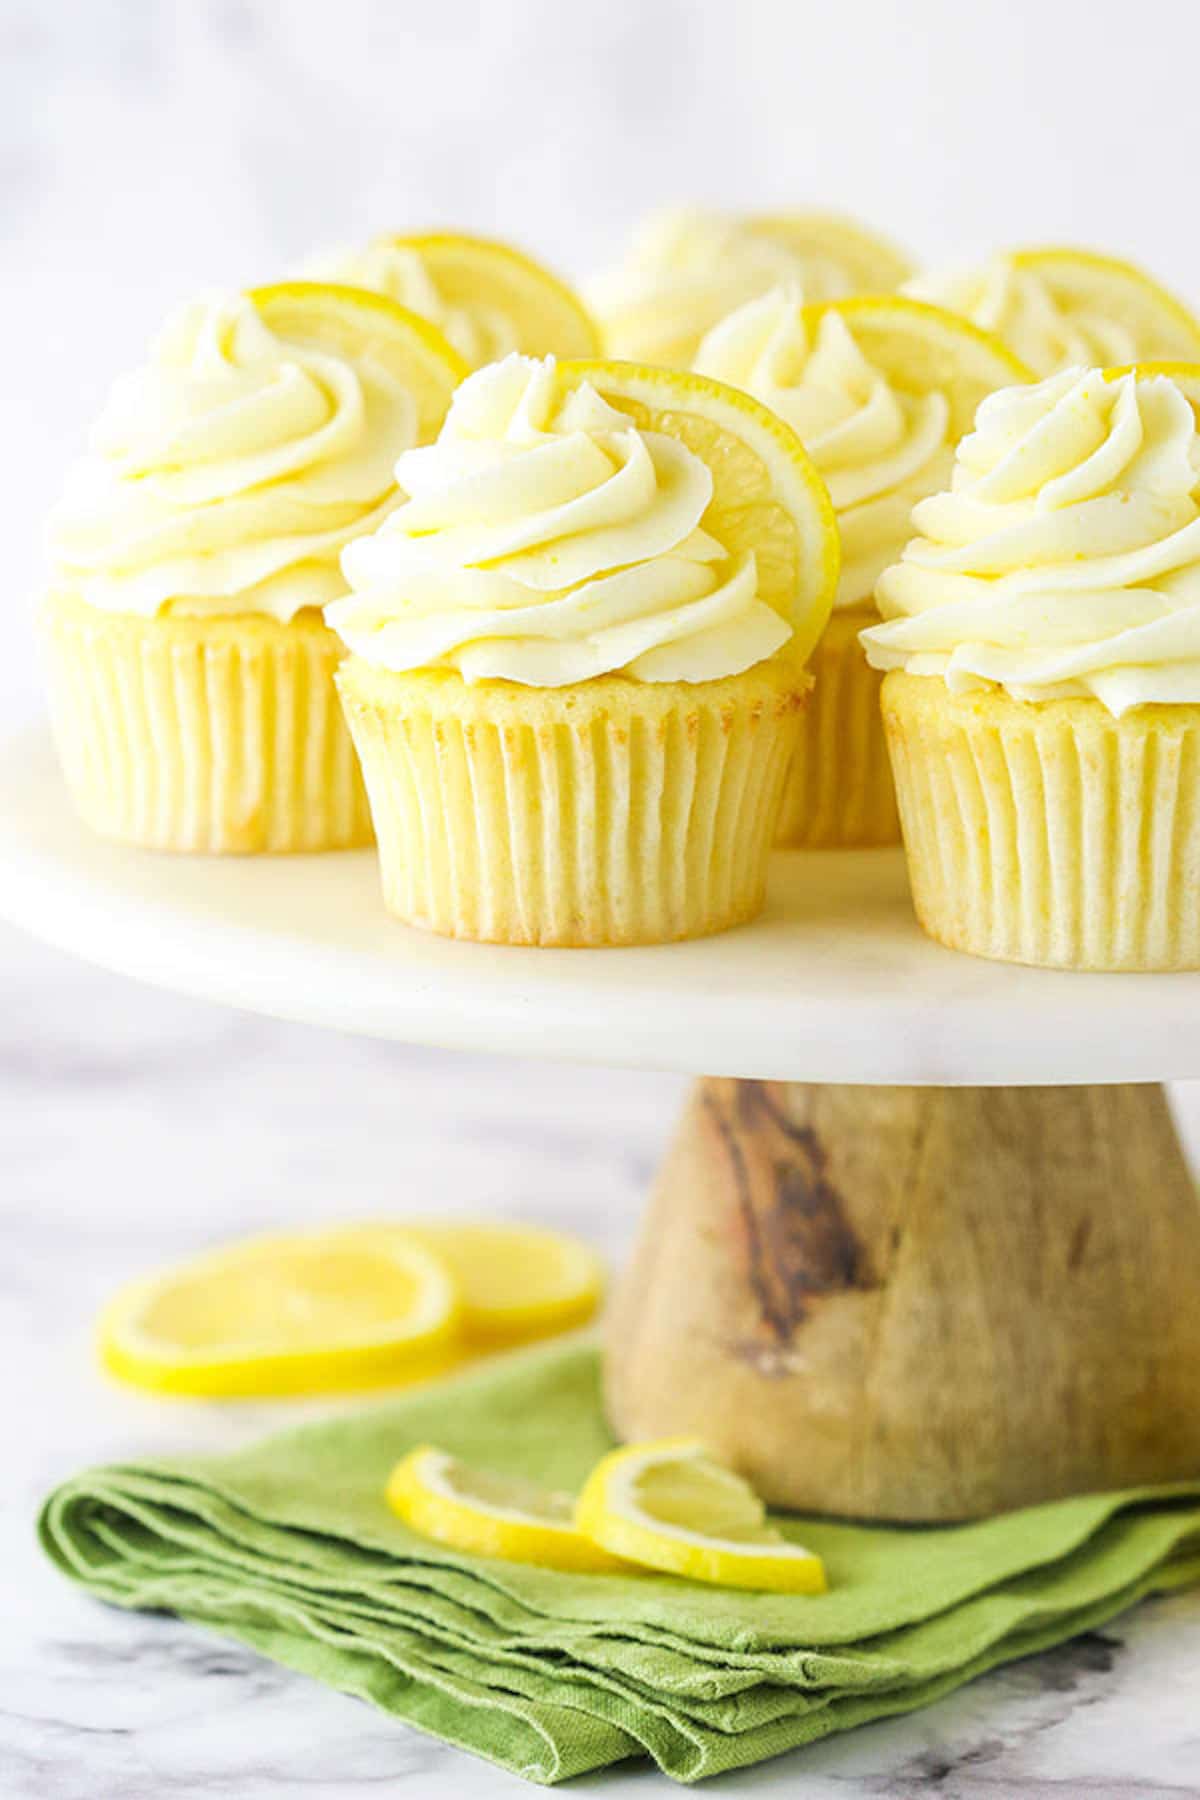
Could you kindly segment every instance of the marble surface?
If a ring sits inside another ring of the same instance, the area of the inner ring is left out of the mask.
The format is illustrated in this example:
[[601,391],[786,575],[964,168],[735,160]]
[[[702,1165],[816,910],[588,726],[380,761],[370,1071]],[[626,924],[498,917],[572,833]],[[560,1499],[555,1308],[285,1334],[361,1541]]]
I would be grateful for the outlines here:
[[[6,1800],[360,1800],[386,1791],[425,1800],[499,1800],[528,1786],[234,1647],[165,1619],[123,1615],[91,1603],[41,1562],[30,1536],[37,1502],[52,1482],[88,1461],[175,1446],[231,1447],[295,1409],[164,1404],[108,1385],[93,1368],[88,1335],[97,1304],[121,1278],[232,1233],[414,1206],[562,1223],[620,1259],[684,1087],[680,1078],[421,1051],[270,1022],[160,993],[90,969],[0,930],[0,1404],[9,1466],[0,1499],[0,1794]],[[1152,1602],[1097,1635],[993,1675],[913,1718],[877,1725],[713,1785],[715,1795],[804,1795],[806,1800],[891,1800],[926,1792],[953,1799],[1200,1795],[1200,1593]],[[652,1769],[634,1766],[579,1785],[612,1800],[667,1790]],[[1178,1099],[1193,1144],[1200,1110],[1191,1088]]]

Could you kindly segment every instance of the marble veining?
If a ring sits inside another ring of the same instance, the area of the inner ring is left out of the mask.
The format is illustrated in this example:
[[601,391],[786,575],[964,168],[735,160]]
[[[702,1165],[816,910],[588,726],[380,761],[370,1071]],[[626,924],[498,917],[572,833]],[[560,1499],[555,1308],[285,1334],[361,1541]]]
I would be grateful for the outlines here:
[[[0,1360],[8,1473],[0,1497],[0,1798],[25,1800],[357,1800],[392,1791],[422,1800],[494,1800],[528,1786],[244,1651],[166,1618],[122,1615],[89,1602],[43,1564],[30,1537],[37,1502],[52,1482],[87,1462],[159,1448],[225,1448],[252,1439],[301,1407],[166,1404],[110,1386],[94,1370],[88,1338],[97,1303],[125,1276],[238,1231],[423,1207],[545,1221],[582,1231],[616,1261],[627,1249],[645,1190],[684,1093],[681,1078],[429,1052],[288,1026],[166,995],[97,971],[0,930]],[[717,1795],[804,1795],[805,1800],[891,1800],[928,1793],[949,1800],[1200,1795],[1200,1593],[1154,1601],[1098,1633],[990,1676],[922,1713],[859,1731],[712,1785]],[[612,1800],[666,1790],[654,1770],[634,1764],[579,1785]],[[1181,1118],[1193,1135],[1200,1108],[1193,1089],[1179,1092]]]

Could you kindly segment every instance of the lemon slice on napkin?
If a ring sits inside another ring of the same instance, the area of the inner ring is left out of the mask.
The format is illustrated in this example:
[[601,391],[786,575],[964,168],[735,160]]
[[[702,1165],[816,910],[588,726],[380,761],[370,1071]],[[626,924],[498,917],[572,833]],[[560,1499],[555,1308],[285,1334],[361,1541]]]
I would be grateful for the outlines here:
[[575,1527],[572,1495],[542,1488],[533,1483],[472,1468],[433,1446],[420,1446],[394,1467],[385,1490],[390,1507],[406,1524],[427,1537],[459,1551],[577,1572],[615,1571],[626,1566]]
[[133,1384],[165,1394],[212,1397],[269,1396],[373,1386],[437,1374],[452,1361],[458,1340],[460,1300],[451,1272],[426,1246],[396,1230],[383,1241],[365,1241],[352,1231],[341,1229],[252,1239],[125,1286],[106,1307],[99,1322],[99,1357],[109,1372]]
[[668,1439],[619,1449],[602,1459],[588,1478],[576,1504],[575,1521],[582,1532],[614,1554],[652,1568],[720,1586],[794,1593],[821,1593],[828,1587],[823,1563],[817,1555],[786,1540],[768,1521],[762,1501],[742,1478],[712,1459],[698,1440]]

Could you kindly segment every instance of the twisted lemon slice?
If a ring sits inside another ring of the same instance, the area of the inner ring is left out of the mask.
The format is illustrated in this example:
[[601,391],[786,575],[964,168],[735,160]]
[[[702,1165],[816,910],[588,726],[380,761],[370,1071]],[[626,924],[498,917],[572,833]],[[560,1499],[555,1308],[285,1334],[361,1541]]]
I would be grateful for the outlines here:
[[763,1503],[744,1480],[709,1457],[700,1441],[668,1439],[616,1450],[601,1460],[588,1478],[575,1506],[575,1522],[584,1534],[615,1555],[652,1568],[715,1585],[778,1592],[821,1593],[828,1587],[823,1563],[816,1554],[789,1542],[768,1521]]
[[336,1230],[249,1240],[125,1286],[106,1307],[99,1322],[99,1354],[109,1372],[130,1383],[166,1394],[216,1397],[269,1396],[379,1385],[436,1374],[453,1359],[461,1305],[447,1266],[425,1246],[394,1231],[383,1241],[366,1241],[358,1233]]
[[575,1527],[572,1496],[524,1481],[473,1469],[442,1450],[422,1445],[394,1466],[385,1493],[392,1510],[414,1530],[455,1550],[577,1572],[603,1572],[623,1569],[625,1565]]
[[915,266],[909,255],[886,237],[849,216],[817,210],[807,209],[751,216],[746,222],[753,231],[780,243],[806,259],[829,262],[842,273],[847,291],[866,294],[884,293],[896,288],[914,274]]
[[739,389],[691,372],[615,361],[572,361],[558,365],[555,378],[564,395],[586,383],[640,428],[673,436],[706,462],[714,478],[713,496],[701,523],[732,558],[755,555],[758,598],[775,608],[794,628],[786,653],[803,662],[827,623],[837,585],[840,551],[836,520],[825,485],[795,432],[770,410]]

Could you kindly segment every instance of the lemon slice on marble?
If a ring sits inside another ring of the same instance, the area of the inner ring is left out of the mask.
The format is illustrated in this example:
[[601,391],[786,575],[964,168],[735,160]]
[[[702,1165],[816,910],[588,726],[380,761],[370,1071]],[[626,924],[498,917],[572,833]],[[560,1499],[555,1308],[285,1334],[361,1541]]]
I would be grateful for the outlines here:
[[469,371],[468,365],[433,323],[386,297],[363,288],[296,279],[254,289],[248,295],[269,326],[286,339],[339,351],[353,359],[374,358],[406,386],[416,402],[418,442],[429,443],[439,430],[455,389]]
[[393,1468],[385,1490],[389,1506],[406,1524],[423,1535],[458,1551],[576,1572],[607,1572],[627,1567],[575,1527],[573,1496],[542,1488],[530,1482],[474,1469],[438,1448],[421,1445]]
[[[604,1267],[597,1253],[577,1238],[524,1225],[441,1222],[404,1223],[401,1233],[421,1243],[447,1264],[461,1296],[463,1342],[470,1349],[500,1348],[566,1331],[586,1322],[596,1312],[604,1287]],[[380,1225],[368,1229],[385,1232],[392,1228]]]
[[445,1264],[424,1245],[395,1231],[384,1241],[364,1241],[357,1233],[337,1230],[251,1239],[125,1286],[107,1306],[98,1325],[99,1354],[104,1367],[121,1380],[165,1394],[202,1397],[262,1397],[365,1387],[431,1376],[452,1363],[459,1331],[460,1300],[453,1278]]
[[809,654],[827,623],[839,574],[840,546],[836,519],[825,485],[795,432],[772,411],[741,390],[691,372],[617,361],[574,361],[558,364],[555,377],[565,396],[586,383],[640,428],[675,436],[706,463],[714,476],[713,497],[700,523],[732,555],[755,554],[759,596],[792,623],[794,635],[786,650],[802,661]]
[[777,1592],[820,1594],[828,1587],[823,1563],[817,1555],[787,1540],[768,1521],[763,1503],[745,1481],[709,1456],[700,1441],[669,1439],[618,1449],[602,1459],[589,1476],[576,1503],[575,1522],[583,1533],[613,1554],[648,1567],[714,1585]]
[[817,210],[806,209],[750,216],[747,223],[753,231],[781,243],[803,257],[831,263],[843,275],[848,292],[871,294],[892,291],[913,275],[916,267],[907,253],[884,236],[849,216]]

